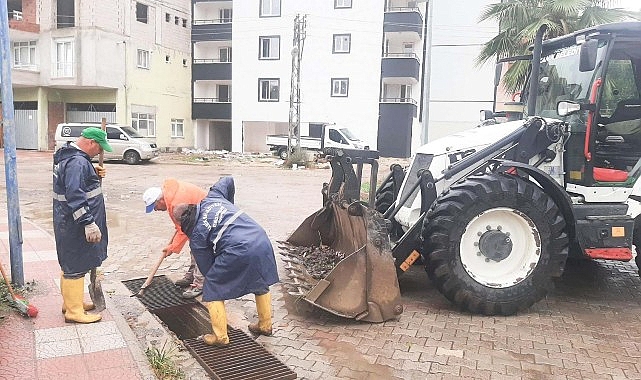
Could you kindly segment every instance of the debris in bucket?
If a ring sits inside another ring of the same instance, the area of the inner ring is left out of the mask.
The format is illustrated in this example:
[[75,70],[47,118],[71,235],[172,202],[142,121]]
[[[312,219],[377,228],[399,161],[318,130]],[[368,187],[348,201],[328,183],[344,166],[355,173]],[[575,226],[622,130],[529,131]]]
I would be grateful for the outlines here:
[[323,279],[339,262],[345,258],[345,254],[328,246],[316,246],[312,247],[298,246],[293,246],[289,245],[280,247],[287,252],[284,254],[292,258],[296,258],[299,263],[303,265],[308,274],[316,280]]

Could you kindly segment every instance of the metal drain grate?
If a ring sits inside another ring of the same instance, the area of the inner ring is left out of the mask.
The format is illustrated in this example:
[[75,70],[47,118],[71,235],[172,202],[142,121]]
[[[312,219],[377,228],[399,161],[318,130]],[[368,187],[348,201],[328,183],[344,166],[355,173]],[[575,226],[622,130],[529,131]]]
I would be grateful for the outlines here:
[[206,345],[202,340],[194,338],[183,340],[184,344],[194,356],[214,379],[223,380],[259,380],[280,379],[285,380],[296,379],[298,375],[276,358],[243,332],[228,326],[228,332],[230,344],[224,347],[214,347]]
[[[187,348],[213,379],[222,380],[285,380],[296,379],[297,375],[283,363],[242,331],[228,326],[228,333],[230,340],[230,344],[224,347],[215,347],[207,345],[198,337],[211,332],[211,324],[208,311],[205,306],[195,300],[183,299],[179,288],[174,285],[165,275],[155,276],[151,284],[139,299],[148,310],[159,317],[165,325],[181,339]],[[146,279],[131,279],[122,282],[132,293],[136,294]]]
[[[164,275],[160,275],[154,277],[152,282],[138,298],[147,309],[152,312],[159,309],[176,306],[195,304],[197,301],[193,299],[183,299],[181,289]],[[133,294],[137,294],[146,278],[121,281]]]

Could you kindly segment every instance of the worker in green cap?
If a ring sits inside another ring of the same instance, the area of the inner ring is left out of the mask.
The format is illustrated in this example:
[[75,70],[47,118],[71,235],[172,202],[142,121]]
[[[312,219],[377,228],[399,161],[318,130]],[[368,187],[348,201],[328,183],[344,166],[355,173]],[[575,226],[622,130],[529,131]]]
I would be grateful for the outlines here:
[[86,310],[94,309],[93,303],[84,303],[84,278],[87,272],[99,266],[107,257],[108,238],[105,205],[100,181],[106,174],[105,167],[92,164],[91,159],[104,150],[111,153],[112,149],[107,140],[106,132],[99,128],[91,127],[83,130],[81,136],[74,142],[69,142],[55,152],[53,172],[53,220],[58,260],[62,270],[61,287],[63,302],[63,310],[66,322],[89,323],[101,320],[101,314],[87,314]]

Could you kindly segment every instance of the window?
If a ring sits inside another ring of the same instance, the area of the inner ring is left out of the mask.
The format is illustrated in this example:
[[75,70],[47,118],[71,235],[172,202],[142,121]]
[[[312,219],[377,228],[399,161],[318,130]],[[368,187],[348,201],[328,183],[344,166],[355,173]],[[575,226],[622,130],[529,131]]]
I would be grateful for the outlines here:
[[112,127],[106,127],[107,138],[113,140],[119,140],[122,133],[118,128]]
[[141,49],[137,49],[137,67],[147,69],[151,68],[150,67],[150,59],[149,61],[150,56],[150,52],[146,50]]
[[216,87],[217,101],[220,102],[231,102],[230,86],[228,85],[217,85]]
[[137,1],[136,6],[136,20],[143,23],[147,24],[148,22],[148,6]]
[[259,17],[280,17],[280,10],[281,0],[260,0],[260,6]]
[[348,97],[349,79],[345,78],[344,78],[332,78],[332,85],[331,96],[334,97]]
[[75,27],[75,13],[74,0],[57,0],[56,5],[56,14],[57,28]]
[[73,68],[74,63],[73,40],[66,39],[68,40],[56,40],[55,45],[54,69],[52,75],[54,77],[71,77],[74,75]]
[[155,137],[155,114],[143,113],[137,113],[133,112],[132,115],[132,128],[139,132],[142,136],[149,137]]
[[13,45],[14,63],[14,67],[30,67],[35,68],[36,64],[36,41],[24,41],[22,42],[14,42]]
[[259,101],[266,102],[275,102],[279,101],[279,85],[280,79],[259,79]]
[[232,61],[232,48],[230,47],[219,48],[219,61],[223,63],[233,62]]
[[259,59],[265,59],[263,60],[272,59],[279,60],[280,48],[280,36],[265,36],[263,37],[259,37]]
[[232,9],[220,9],[219,12],[219,22],[222,23],[228,23],[232,22]]
[[183,59],[182,62],[183,66],[185,67],[189,66],[187,64],[187,59]]
[[187,26],[187,19],[183,18],[182,21],[182,27],[186,28]]
[[346,8],[352,8],[352,1],[350,0],[334,0],[334,7],[335,9]]
[[412,96],[412,86],[410,85],[400,85],[400,101],[403,102],[411,102]]
[[351,45],[351,34],[334,34],[333,39],[333,47],[332,52],[336,54],[337,53],[349,53]]
[[170,63],[171,60],[169,55],[166,55],[165,57],[165,61],[166,63]]
[[167,14],[166,12],[165,17],[166,22],[170,22],[171,20],[171,16],[168,12]]
[[177,15],[176,17],[175,15],[174,20],[175,25],[179,25],[180,23],[180,19]]
[[184,119],[171,119],[171,137],[184,137]]

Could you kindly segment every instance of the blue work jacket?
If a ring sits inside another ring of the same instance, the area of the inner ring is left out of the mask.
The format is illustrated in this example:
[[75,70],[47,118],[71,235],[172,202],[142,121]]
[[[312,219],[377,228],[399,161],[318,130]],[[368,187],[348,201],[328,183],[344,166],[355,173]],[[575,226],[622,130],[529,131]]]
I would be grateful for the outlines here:
[[274,253],[271,243],[264,229],[255,221],[233,204],[234,190],[234,182],[232,177],[224,177],[211,187],[205,199],[200,203],[197,222],[190,237],[190,247],[200,271],[206,277],[203,289],[203,302],[232,299],[248,294],[263,294],[269,291],[269,286],[279,281]]
[[[71,144],[67,144],[54,153],[53,182],[53,210],[54,232],[59,263],[64,273],[68,274],[86,272],[93,268],[100,266],[107,256],[108,237],[105,206],[100,180],[91,162],[91,157]],[[85,231],[85,226],[93,222],[97,224],[102,234],[102,240],[97,243],[86,242]]]

